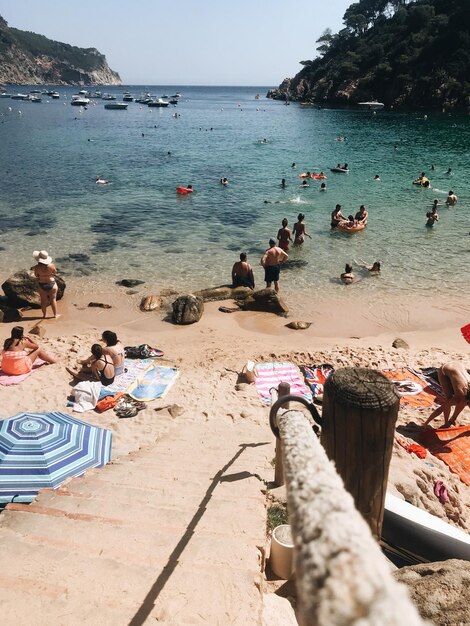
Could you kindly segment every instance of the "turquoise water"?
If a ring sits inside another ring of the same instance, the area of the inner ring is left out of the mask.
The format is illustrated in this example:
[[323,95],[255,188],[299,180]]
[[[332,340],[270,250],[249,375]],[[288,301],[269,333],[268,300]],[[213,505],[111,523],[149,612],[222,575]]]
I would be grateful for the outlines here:
[[[105,110],[101,99],[84,111],[67,101],[77,88],[58,88],[62,99],[36,104],[0,98],[0,278],[31,263],[33,249],[48,249],[69,281],[87,279],[87,286],[98,287],[124,277],[141,278],[160,287],[199,288],[227,282],[239,251],[246,250],[254,267],[258,286],[263,286],[263,272],[257,263],[271,236],[275,236],[284,216],[292,227],[300,210],[305,214],[311,238],[301,249],[291,250],[291,258],[308,264],[283,273],[281,284],[286,295],[309,293],[321,298],[350,289],[336,283],[345,263],[356,259],[381,260],[384,271],[379,279],[368,278],[353,286],[357,293],[407,293],[433,290],[466,293],[469,275],[465,262],[469,246],[470,220],[467,209],[470,196],[469,175],[470,118],[457,115],[406,113],[321,109],[265,100],[267,88],[145,87],[155,95],[182,93],[179,106],[161,109],[130,103],[127,111]],[[353,235],[330,231],[330,214],[336,203],[342,204],[344,214],[355,213],[363,202],[370,212],[367,230]],[[456,208],[440,207],[440,223],[433,229],[425,228],[425,215],[435,197],[444,202],[450,188],[460,197]],[[320,181],[310,181],[310,187],[301,190],[298,173],[323,169],[328,175],[326,193],[319,193]],[[423,169],[431,179],[433,190],[417,188],[410,183]],[[328,167],[348,161],[350,174],[331,174]],[[176,195],[175,186],[190,184],[197,190],[191,196]],[[137,96],[145,88],[131,86],[106,89],[121,96],[125,88]],[[112,182],[108,185],[95,185],[97,173]],[[220,186],[220,177],[228,176],[229,187]],[[280,189],[281,178],[286,178],[287,189]],[[348,138],[344,143],[335,140],[339,134]],[[450,166],[455,174],[450,178],[445,173]],[[374,174],[379,174],[382,182],[373,182]]]

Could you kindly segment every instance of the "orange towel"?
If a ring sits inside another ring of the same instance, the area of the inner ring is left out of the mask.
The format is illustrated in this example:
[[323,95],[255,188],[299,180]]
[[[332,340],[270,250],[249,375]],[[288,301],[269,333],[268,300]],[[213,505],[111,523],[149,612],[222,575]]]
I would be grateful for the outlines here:
[[402,368],[394,370],[382,370],[382,373],[391,381],[397,385],[397,390],[401,398],[401,405],[416,406],[431,406],[442,403],[444,399],[438,391],[439,387],[437,383],[433,383],[433,388],[428,380],[424,377],[419,376],[408,368]]
[[465,426],[439,429],[435,430],[430,427],[424,429],[421,438],[422,442],[432,454],[447,464],[453,473],[457,474],[466,485],[470,486],[470,425]]

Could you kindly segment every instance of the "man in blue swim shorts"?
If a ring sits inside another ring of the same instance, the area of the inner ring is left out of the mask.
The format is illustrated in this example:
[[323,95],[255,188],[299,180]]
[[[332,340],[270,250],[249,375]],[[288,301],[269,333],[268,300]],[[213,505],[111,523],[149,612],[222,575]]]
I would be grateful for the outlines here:
[[269,241],[269,247],[265,252],[261,260],[261,264],[265,270],[265,280],[267,288],[271,288],[272,282],[274,282],[274,288],[277,293],[279,290],[279,283],[280,267],[281,263],[287,260],[288,256],[286,252],[276,245],[276,242],[272,237]]

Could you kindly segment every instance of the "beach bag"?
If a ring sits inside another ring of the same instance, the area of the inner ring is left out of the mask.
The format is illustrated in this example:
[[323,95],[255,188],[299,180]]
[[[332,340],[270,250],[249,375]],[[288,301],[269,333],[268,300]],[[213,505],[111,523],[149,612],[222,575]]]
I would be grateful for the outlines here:
[[124,348],[126,358],[133,359],[141,359],[159,357],[163,356],[163,351],[152,347],[147,344],[142,344],[138,346],[129,346]]
[[256,369],[256,364],[252,361],[247,361],[247,362],[244,366],[241,372],[241,374],[245,379],[247,383],[251,383],[255,382],[258,373]]

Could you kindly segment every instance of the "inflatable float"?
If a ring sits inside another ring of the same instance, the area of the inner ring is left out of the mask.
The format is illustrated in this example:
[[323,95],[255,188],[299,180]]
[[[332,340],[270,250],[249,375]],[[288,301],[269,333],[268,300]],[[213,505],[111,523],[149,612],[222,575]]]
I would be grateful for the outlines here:
[[327,176],[323,174],[324,175],[320,174],[312,173],[311,176],[312,179],[320,180],[324,180],[327,179]]
[[337,173],[349,173],[349,169],[345,169],[336,167],[332,168],[330,168],[330,171]]
[[365,224],[360,223],[350,227],[339,224],[335,227],[342,232],[352,233],[364,230],[365,228]]
[[413,564],[447,560],[448,559],[458,559],[470,561],[470,535],[435,516],[387,492],[385,500],[384,520],[382,530],[382,548],[391,559],[397,558],[402,562]]
[[180,194],[188,194],[193,192],[193,189],[188,187],[176,187],[176,192]]
[[303,172],[305,173],[298,174],[299,178],[309,178],[311,175],[309,173]]

